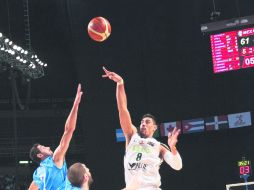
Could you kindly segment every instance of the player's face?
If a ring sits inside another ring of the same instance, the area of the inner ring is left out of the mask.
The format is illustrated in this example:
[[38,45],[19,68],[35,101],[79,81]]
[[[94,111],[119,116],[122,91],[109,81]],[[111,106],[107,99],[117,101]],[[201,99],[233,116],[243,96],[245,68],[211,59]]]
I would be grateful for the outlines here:
[[52,156],[53,154],[52,149],[51,151],[50,147],[47,147],[42,145],[38,145],[37,149],[38,148],[40,150],[41,154],[43,154],[45,156]]
[[148,137],[152,137],[153,135],[153,134],[157,128],[157,127],[153,119],[149,117],[146,117],[141,120],[140,128],[140,132],[141,136],[148,138]]

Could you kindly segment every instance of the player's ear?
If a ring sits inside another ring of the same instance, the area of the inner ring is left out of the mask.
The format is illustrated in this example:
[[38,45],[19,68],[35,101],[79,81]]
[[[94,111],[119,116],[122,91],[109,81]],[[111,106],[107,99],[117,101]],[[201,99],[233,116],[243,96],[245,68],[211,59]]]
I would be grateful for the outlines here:
[[155,123],[154,126],[154,131],[156,131],[158,127]]
[[38,152],[37,157],[41,159],[43,156],[43,154],[39,153]]
[[90,179],[89,178],[87,174],[84,174],[84,182],[86,182]]

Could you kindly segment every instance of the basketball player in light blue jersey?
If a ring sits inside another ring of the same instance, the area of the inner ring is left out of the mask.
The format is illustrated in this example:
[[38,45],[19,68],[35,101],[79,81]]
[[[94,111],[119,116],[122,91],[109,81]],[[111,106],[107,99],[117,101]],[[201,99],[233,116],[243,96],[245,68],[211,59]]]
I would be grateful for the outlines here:
[[40,144],[36,144],[31,148],[30,153],[30,157],[33,161],[38,163],[39,167],[34,171],[32,183],[30,185],[29,190],[58,190],[61,185],[65,182],[67,175],[67,168],[65,159],[65,155],[67,151],[75,129],[76,128],[76,124],[79,105],[83,93],[81,90],[81,86],[79,83],[77,90],[76,96],[73,105],[72,109],[67,119],[65,124],[64,133],[62,137],[59,145],[54,152],[48,147],[44,146]]
[[85,164],[80,163],[76,163],[69,167],[68,172],[68,178],[61,188],[58,189],[61,190],[89,190],[90,186],[91,185],[93,181],[92,176],[89,170],[85,165]]

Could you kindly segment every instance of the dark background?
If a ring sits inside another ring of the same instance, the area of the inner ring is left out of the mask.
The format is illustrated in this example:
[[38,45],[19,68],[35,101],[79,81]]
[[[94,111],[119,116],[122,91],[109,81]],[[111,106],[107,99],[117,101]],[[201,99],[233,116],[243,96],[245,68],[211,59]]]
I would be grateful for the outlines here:
[[[143,114],[148,112],[157,116],[159,122],[164,122],[250,111],[254,109],[253,91],[254,77],[252,68],[248,69],[218,74],[213,74],[210,52],[209,38],[200,32],[200,24],[210,22],[210,14],[213,10],[213,0],[143,1],[115,1],[61,0],[30,0],[29,4],[32,47],[42,60],[48,63],[44,77],[31,81],[31,100],[24,111],[17,106],[18,115],[17,122],[18,147],[14,148],[7,139],[13,139],[13,121],[11,99],[11,88],[8,71],[1,70],[0,77],[1,121],[0,130],[2,141],[8,144],[11,153],[0,153],[2,172],[11,173],[11,168],[15,166],[15,159],[28,159],[28,153],[30,146],[38,140],[55,148],[62,134],[65,120],[72,105],[72,100],[75,96],[77,84],[81,82],[84,93],[80,107],[77,129],[67,156],[68,166],[73,162],[78,161],[86,163],[92,172],[95,181],[91,188],[95,190],[106,189],[119,189],[124,187],[123,157],[124,153],[124,143],[116,143],[115,136],[115,129],[120,127],[115,97],[115,84],[111,81],[101,78],[103,66],[120,74],[124,78],[128,100],[128,106],[134,124],[138,127],[140,118]],[[248,127],[244,128],[185,135],[180,136],[178,147],[183,159],[183,169],[179,172],[172,170],[166,163],[161,166],[162,189],[175,189],[216,190],[225,189],[225,184],[242,182],[238,175],[237,162],[244,156],[254,161],[253,143],[254,129]],[[23,2],[19,0],[1,0],[0,5],[0,31],[18,44],[24,47],[24,35]],[[220,20],[250,15],[254,14],[253,8],[254,4],[253,0],[221,0],[215,1],[217,10],[221,12]],[[102,43],[92,41],[87,34],[87,24],[95,16],[103,16],[110,21],[112,28],[112,33],[108,40]],[[17,72],[17,83],[20,97],[24,102],[27,96],[26,89],[28,85],[25,78]],[[24,171],[28,168],[25,180],[31,181],[34,165],[17,167],[15,171]],[[162,142],[166,143],[166,139],[158,138]],[[6,144],[2,144],[2,149],[6,149]],[[253,176],[248,179],[253,182]],[[20,175],[17,179],[25,178]],[[4,170],[7,165],[11,167]]]

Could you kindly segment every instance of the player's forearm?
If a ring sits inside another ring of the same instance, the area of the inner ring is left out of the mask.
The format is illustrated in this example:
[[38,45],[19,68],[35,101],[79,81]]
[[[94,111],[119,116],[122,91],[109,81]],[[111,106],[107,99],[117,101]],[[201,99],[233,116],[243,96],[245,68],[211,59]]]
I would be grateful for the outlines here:
[[179,153],[177,151],[176,154],[171,153],[173,152],[167,151],[164,156],[164,161],[165,159],[166,163],[170,165],[173,169],[178,170],[182,169],[182,159]]
[[65,131],[74,131],[76,126],[77,117],[78,113],[78,109],[79,105],[74,103],[74,104],[70,113],[66,121],[65,126]]
[[124,86],[123,82],[119,83],[117,83],[116,92],[117,104],[119,112],[127,110],[127,99]]
[[130,138],[133,134],[135,129],[133,129],[130,114],[127,107],[127,99],[123,83],[118,83],[117,86],[116,95],[117,99],[117,103],[119,114],[119,118],[121,126],[122,129],[126,137],[126,138]]

